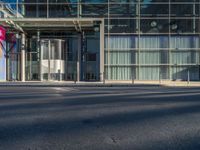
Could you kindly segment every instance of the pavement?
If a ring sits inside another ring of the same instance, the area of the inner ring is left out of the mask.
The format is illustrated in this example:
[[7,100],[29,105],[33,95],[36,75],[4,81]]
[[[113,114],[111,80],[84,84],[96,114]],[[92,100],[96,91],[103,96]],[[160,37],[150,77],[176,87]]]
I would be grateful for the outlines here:
[[6,81],[8,82],[0,82],[0,87],[9,86],[23,86],[28,87],[26,86],[33,87],[73,87],[112,87],[110,86],[120,87],[141,86],[139,85],[146,86],[158,86],[177,87],[200,87],[200,82],[196,81],[179,81],[163,80],[157,81],[159,80],[153,81],[144,81],[136,80],[134,81],[114,81],[96,82],[83,82],[65,81],[48,81],[44,82],[36,81],[29,81],[23,82],[19,81],[13,82]]
[[65,87],[42,87],[38,86],[34,87],[24,86],[0,86],[0,150],[200,150],[200,87],[169,87],[145,85],[137,85],[128,87],[124,86],[104,87],[87,86]]

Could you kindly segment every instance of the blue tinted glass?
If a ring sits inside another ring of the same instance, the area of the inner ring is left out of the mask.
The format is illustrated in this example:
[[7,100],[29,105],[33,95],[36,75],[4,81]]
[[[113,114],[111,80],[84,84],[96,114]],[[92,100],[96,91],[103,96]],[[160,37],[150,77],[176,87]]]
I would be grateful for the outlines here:
[[16,3],[18,1],[16,0],[2,0],[3,2],[8,3]]

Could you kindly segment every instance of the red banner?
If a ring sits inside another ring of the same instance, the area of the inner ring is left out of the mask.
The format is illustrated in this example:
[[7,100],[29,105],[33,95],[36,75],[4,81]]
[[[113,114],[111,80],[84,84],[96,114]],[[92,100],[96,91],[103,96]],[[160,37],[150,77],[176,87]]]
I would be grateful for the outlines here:
[[6,31],[1,25],[0,28],[0,39],[1,41],[5,40],[6,36]]

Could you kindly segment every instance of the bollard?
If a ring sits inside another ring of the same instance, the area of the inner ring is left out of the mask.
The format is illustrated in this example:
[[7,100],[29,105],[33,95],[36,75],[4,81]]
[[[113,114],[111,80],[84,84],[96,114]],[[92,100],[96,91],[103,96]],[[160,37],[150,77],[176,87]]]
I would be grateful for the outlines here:
[[74,77],[74,82],[76,85],[77,81],[77,76],[75,72]]
[[190,73],[188,68],[187,77],[187,83],[189,86],[190,80]]
[[132,75],[132,84],[134,84],[134,75]]
[[105,84],[105,72],[103,72],[103,84]]
[[159,84],[161,84],[161,72],[159,70]]

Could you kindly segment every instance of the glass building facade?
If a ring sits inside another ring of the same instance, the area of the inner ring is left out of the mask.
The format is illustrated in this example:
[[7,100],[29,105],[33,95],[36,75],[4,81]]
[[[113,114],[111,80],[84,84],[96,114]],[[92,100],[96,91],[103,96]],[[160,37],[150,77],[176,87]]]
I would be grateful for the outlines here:
[[24,81],[39,80],[43,81],[50,80],[60,80],[95,81],[110,80],[114,81],[139,80],[183,80],[200,81],[200,0],[3,0],[1,3],[0,20],[1,26],[5,28],[7,32],[5,41],[6,45],[5,55],[0,55],[6,58],[6,80],[26,80]]

